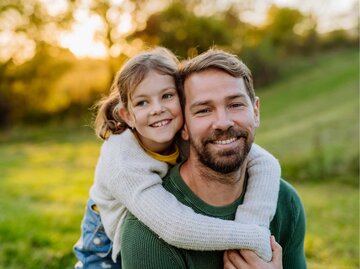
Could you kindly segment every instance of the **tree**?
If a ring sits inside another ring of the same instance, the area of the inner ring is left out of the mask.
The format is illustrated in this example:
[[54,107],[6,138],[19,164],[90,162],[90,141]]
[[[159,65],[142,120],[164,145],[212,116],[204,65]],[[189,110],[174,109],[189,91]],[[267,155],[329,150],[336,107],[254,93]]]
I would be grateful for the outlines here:
[[42,48],[47,44],[54,46],[57,42],[56,37],[56,33],[68,28],[71,24],[73,20],[72,13],[75,6],[74,0],[65,1],[63,6],[59,5],[55,7],[50,1],[48,2],[32,0],[14,0],[10,1],[0,1],[0,36],[7,42],[0,44],[0,61],[12,61],[18,64],[30,59]]
[[214,16],[197,16],[192,12],[187,10],[186,7],[179,2],[174,2],[164,10],[151,15],[147,21],[146,27],[142,31],[137,31],[129,37],[129,40],[140,39],[148,45],[159,45],[167,47],[179,56],[184,58],[195,55],[206,50],[213,45],[224,46],[230,47],[232,42],[232,36],[226,21]]
[[272,43],[277,50],[281,54],[289,54],[293,53],[300,41],[300,37],[295,31],[295,27],[305,20],[305,16],[299,11],[295,9],[287,8],[280,8],[276,6],[272,6],[268,11],[267,16],[267,22],[264,31],[266,38],[269,38]]

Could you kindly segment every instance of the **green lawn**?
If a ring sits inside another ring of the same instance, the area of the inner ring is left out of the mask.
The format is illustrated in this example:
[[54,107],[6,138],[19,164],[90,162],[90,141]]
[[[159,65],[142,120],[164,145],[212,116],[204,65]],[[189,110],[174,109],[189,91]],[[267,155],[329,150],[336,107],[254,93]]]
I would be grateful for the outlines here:
[[304,203],[307,219],[307,229],[305,245],[305,249],[308,262],[308,268],[321,269],[342,269],[359,268],[359,193],[358,188],[334,182],[329,183],[301,184],[295,185]]
[[[259,92],[261,98],[262,124],[257,136],[257,142],[271,151],[282,161],[284,177],[294,183],[304,203],[307,216],[306,252],[309,268],[320,269],[354,269],[359,267],[359,216],[358,167],[359,134],[358,111],[358,79],[357,52],[351,51],[326,55],[312,60],[306,68],[288,73],[286,78],[270,87]],[[79,125],[63,123],[41,127],[19,126],[0,132],[0,268],[15,269],[30,268],[72,268],[75,261],[71,248],[79,236],[79,228],[89,188],[92,183],[94,167],[98,156],[101,142],[95,138],[90,128]]]
[[289,72],[286,78],[258,92],[260,96],[261,118],[261,126],[258,131],[257,142],[263,145],[279,158],[283,166],[283,173],[285,177],[298,181],[320,181],[327,180],[331,177],[358,186],[359,150],[359,80],[358,51],[344,51],[308,59],[308,66]]
[[0,268],[70,268],[75,261],[71,249],[79,234],[79,227],[88,190],[92,182],[94,168],[99,151],[99,143],[88,128],[79,126],[78,128],[48,127],[44,129],[32,129],[24,128],[13,130],[8,136],[9,141],[0,145],[0,202],[2,210],[0,217]]

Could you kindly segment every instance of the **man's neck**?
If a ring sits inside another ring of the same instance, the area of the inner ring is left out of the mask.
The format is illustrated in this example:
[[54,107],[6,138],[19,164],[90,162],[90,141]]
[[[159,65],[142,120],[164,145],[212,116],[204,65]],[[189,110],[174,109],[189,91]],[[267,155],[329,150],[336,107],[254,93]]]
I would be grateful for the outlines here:
[[246,164],[243,164],[241,168],[233,173],[223,174],[216,172],[200,163],[198,160],[189,160],[185,161],[180,168],[180,175],[192,191],[201,199],[208,204],[214,206],[225,206],[232,203],[241,196],[243,190],[246,168]]

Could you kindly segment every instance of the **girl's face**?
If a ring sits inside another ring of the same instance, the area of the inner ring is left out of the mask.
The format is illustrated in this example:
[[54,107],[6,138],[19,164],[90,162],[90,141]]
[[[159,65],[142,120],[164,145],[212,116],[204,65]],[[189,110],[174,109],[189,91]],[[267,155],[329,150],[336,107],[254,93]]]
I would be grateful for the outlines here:
[[155,152],[160,153],[164,151],[170,147],[176,134],[183,125],[183,117],[174,79],[172,76],[159,74],[155,71],[150,71],[141,83],[135,89],[132,93],[129,102],[128,109],[124,108],[120,109],[120,115],[126,122],[130,126],[135,128],[140,139],[145,147]]

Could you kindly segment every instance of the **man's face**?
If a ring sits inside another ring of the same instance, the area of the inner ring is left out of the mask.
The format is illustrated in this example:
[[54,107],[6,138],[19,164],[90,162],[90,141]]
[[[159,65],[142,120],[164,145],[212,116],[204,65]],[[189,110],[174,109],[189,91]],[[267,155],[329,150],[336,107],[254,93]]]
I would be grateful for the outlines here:
[[202,72],[190,75],[186,80],[184,86],[186,99],[185,110],[185,125],[182,133],[183,139],[190,141],[190,159],[192,156],[198,159],[201,163],[215,171],[226,174],[238,170],[246,157],[251,147],[255,134],[255,130],[259,125],[259,101],[257,97],[253,105],[248,95],[242,78],[235,78],[221,70],[211,69]]

